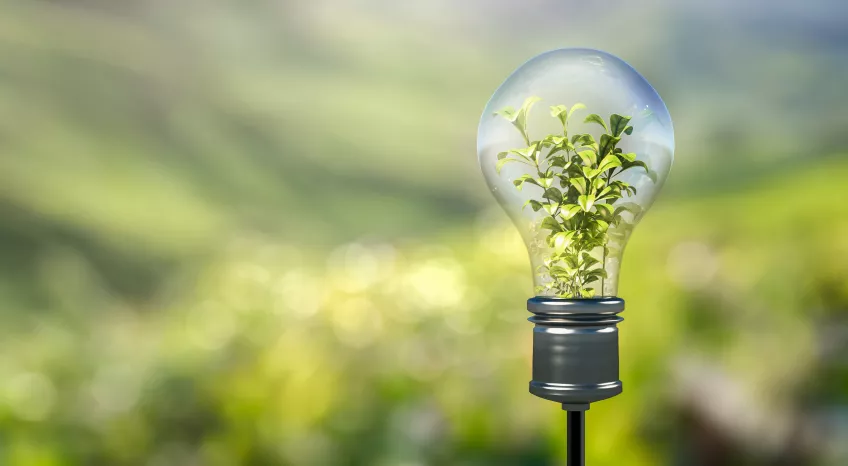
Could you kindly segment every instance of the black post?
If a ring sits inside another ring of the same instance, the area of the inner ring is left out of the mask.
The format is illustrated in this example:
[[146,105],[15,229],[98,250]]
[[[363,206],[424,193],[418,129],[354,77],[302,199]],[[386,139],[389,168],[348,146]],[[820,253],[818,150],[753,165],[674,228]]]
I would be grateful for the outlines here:
[[567,411],[567,466],[585,466],[585,411]]

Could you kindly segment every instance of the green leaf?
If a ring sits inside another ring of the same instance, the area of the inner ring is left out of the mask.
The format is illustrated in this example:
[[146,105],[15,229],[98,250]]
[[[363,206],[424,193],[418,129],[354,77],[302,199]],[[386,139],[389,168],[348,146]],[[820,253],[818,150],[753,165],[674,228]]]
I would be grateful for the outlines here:
[[582,263],[583,267],[588,268],[601,262],[597,259],[593,257],[587,252],[583,252],[581,255]]
[[575,204],[566,204],[561,206],[561,210],[560,214],[563,218],[567,220],[572,218],[578,213],[582,211],[582,206]]
[[566,149],[561,145],[555,145],[550,149],[545,157],[546,160],[551,160],[557,155],[561,156],[565,155],[559,153]]
[[528,147],[521,149],[512,149],[508,151],[509,154],[516,155],[529,162],[531,162],[535,159],[532,158],[533,154],[533,147]]
[[633,131],[633,126],[629,126],[625,128],[624,133],[628,135],[631,135]]
[[628,202],[624,203],[618,204],[614,212],[614,217],[618,217],[621,213],[625,212],[629,212],[635,216],[637,216],[643,211],[642,207],[635,203]]
[[555,231],[562,231],[562,228],[558,222],[552,217],[545,217],[542,221],[540,226],[544,229]]
[[610,128],[612,135],[617,137],[620,136],[627,126],[627,123],[632,119],[628,116],[624,116],[617,114],[612,114],[610,118]]
[[508,163],[515,162],[524,163],[522,164],[533,166],[530,163],[519,159],[513,158],[506,158],[499,160],[496,164],[496,169],[497,173],[500,173],[503,166],[507,164]]
[[564,172],[571,164],[571,162],[566,160],[565,156],[559,155],[550,158],[549,162],[551,167],[557,167],[562,168]]
[[609,131],[606,124],[602,118],[597,114],[591,114],[585,118],[584,123],[596,123],[603,127],[605,131]]
[[545,203],[547,204],[542,204],[543,209],[550,215],[552,216],[556,214],[556,213],[559,208],[559,204],[557,203]]
[[542,100],[540,97],[536,96],[531,96],[527,98],[526,98],[521,107],[519,110],[519,114],[522,111],[527,112],[535,103],[540,101]]
[[563,253],[567,247],[571,245],[572,241],[575,231],[566,231],[555,233],[552,237],[552,241],[555,252],[559,254]]
[[593,257],[587,252],[583,252],[580,256],[580,262],[582,267],[587,269],[600,262],[599,260]]
[[545,190],[544,197],[550,200],[554,201],[558,203],[562,202],[563,196],[562,198],[562,193],[559,189],[554,187],[551,187]]
[[537,141],[530,144],[526,147],[521,149],[512,149],[506,152],[511,154],[516,155],[523,159],[536,164],[540,163],[539,158],[541,154],[540,147],[540,143]]
[[519,191],[521,190],[524,184],[527,183],[533,184],[539,186],[541,186],[539,182],[535,178],[528,174],[525,174],[514,180],[513,179],[513,183]]
[[548,135],[540,141],[543,146],[554,146],[559,145],[568,140],[563,136],[553,135]]
[[600,163],[597,169],[600,172],[604,172],[612,168],[618,167],[622,166],[620,159],[616,156],[612,154],[608,154]]
[[597,161],[597,154],[593,151],[589,150],[585,150],[577,153],[577,154],[583,161],[586,166],[594,166]]
[[[598,192],[597,197],[598,200],[605,198],[608,194],[612,194],[614,189],[614,188],[610,186],[606,186]],[[600,179],[602,178],[597,178],[596,181]]]
[[588,277],[597,276],[595,277],[600,277],[605,275],[605,270],[602,268],[596,268],[586,272],[585,276]]
[[572,145],[571,150],[575,150],[575,147],[588,147],[597,150],[597,144],[594,139],[590,134],[579,134],[572,137]]
[[595,191],[601,190],[606,184],[605,180],[601,178],[596,178],[592,183],[592,187],[593,187]]
[[525,207],[528,205],[530,205],[534,212],[538,212],[542,207],[542,203],[536,200],[535,200],[530,200],[526,201],[523,207]]
[[582,195],[578,197],[578,203],[584,212],[589,212],[593,205],[595,201],[595,196],[590,194],[588,195]]
[[569,181],[577,190],[581,195],[586,194],[586,178],[570,178]]
[[602,268],[598,268],[590,271],[586,274],[587,277],[591,277],[608,278],[608,275],[606,271]]
[[567,271],[561,266],[552,266],[547,269],[548,273],[552,276],[564,275]]
[[609,223],[603,220],[598,219],[600,220],[596,220],[595,224],[596,230],[602,233],[606,232],[609,227]]
[[563,126],[565,126],[567,122],[568,114],[568,108],[564,105],[556,105],[550,107],[551,111],[551,116],[558,118]]
[[627,162],[632,162],[636,160],[637,155],[634,153],[619,153],[618,156],[623,160]]
[[605,155],[610,152],[612,152],[616,144],[620,141],[621,137],[614,137],[607,134],[603,134],[600,139],[599,148],[599,154]]
[[564,261],[568,272],[568,276],[573,277],[577,272],[578,267],[576,263],[577,258],[573,255],[569,255],[564,258]]
[[[585,285],[589,285],[595,282],[599,279],[597,276],[585,276],[583,283]],[[590,298],[595,295],[595,290],[590,288],[585,288],[583,289],[585,296],[585,298]],[[589,296],[590,292],[592,296]]]
[[519,110],[516,113],[515,119],[513,121],[513,125],[517,127],[529,146],[529,137],[526,130],[527,117],[530,110],[535,103],[542,99],[536,96],[531,96],[526,99]]
[[573,116],[574,113],[579,110],[586,109],[586,106],[582,103],[575,103],[570,109],[568,113],[569,116]]
[[630,185],[629,184],[629,183],[619,180],[615,180],[610,183],[611,188],[612,187],[620,191]]
[[612,205],[605,203],[595,203],[594,205],[598,212],[605,212],[605,214],[610,216],[614,213],[613,207]]
[[600,172],[588,166],[583,166],[582,168],[582,172],[585,177],[591,180],[595,178]]
[[551,111],[551,116],[556,117],[564,113],[567,113],[567,106],[563,105],[555,105],[550,107]]
[[581,291],[583,299],[584,298],[590,298],[594,297],[596,293],[596,289],[587,288],[583,288]]
[[[531,152],[531,156],[538,166],[542,163],[542,151],[539,142],[534,142],[528,147],[533,149],[534,150]],[[535,157],[532,156],[535,155]]]

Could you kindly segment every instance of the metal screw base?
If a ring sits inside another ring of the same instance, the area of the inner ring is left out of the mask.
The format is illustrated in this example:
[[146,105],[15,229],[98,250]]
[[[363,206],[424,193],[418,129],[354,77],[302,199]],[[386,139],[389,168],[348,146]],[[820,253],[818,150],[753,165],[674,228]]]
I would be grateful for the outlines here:
[[619,377],[618,331],[617,324],[623,320],[618,314],[624,310],[624,300],[615,297],[595,299],[566,299],[542,297],[536,297],[528,300],[528,310],[534,314],[529,320],[535,324],[533,343],[533,379],[530,383],[530,392],[536,396],[563,404],[563,409],[570,411],[585,411],[590,403],[610,398],[622,392],[622,384]]

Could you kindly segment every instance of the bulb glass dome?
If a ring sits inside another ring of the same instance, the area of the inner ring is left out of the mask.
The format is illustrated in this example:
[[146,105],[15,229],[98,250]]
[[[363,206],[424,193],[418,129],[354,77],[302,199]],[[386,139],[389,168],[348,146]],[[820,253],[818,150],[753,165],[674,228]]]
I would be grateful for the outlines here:
[[486,105],[478,130],[478,159],[486,181],[497,200],[519,229],[530,255],[537,295],[567,298],[593,298],[616,295],[622,254],[633,229],[651,205],[666,179],[673,160],[674,143],[672,123],[666,107],[652,86],[627,63],[608,53],[587,49],[560,49],[541,54],[518,68],[497,90]]

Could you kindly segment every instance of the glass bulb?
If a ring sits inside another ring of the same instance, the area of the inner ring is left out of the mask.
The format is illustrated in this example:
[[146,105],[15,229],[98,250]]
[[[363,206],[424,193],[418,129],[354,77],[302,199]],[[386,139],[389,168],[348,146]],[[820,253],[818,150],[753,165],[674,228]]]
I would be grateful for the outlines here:
[[633,229],[651,205],[665,181],[673,160],[674,141],[672,123],[666,107],[657,93],[643,77],[624,61],[605,52],[587,49],[559,49],[536,56],[517,69],[497,90],[486,105],[478,129],[478,160],[487,183],[499,203],[519,229],[530,255],[537,295],[565,298],[592,298],[616,295],[622,254]]

